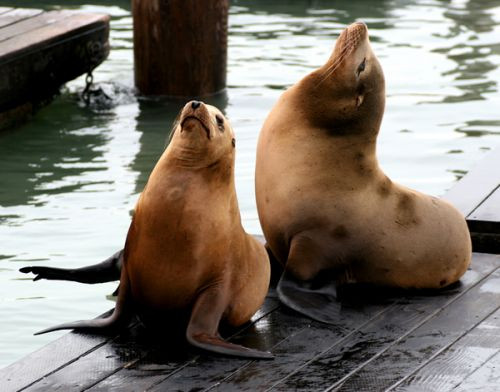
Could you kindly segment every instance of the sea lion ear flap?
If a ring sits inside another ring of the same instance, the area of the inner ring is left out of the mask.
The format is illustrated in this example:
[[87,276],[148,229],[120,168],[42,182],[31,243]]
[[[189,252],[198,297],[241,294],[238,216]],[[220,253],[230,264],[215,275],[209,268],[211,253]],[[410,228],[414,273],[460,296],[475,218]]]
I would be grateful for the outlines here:
[[269,352],[265,352],[248,348],[232,343],[223,340],[217,332],[221,317],[225,310],[225,296],[222,287],[214,287],[206,290],[200,294],[193,307],[191,316],[186,333],[186,337],[189,343],[194,346],[205,350],[221,354],[238,357],[258,359],[274,359],[273,355]]
[[362,102],[363,104],[364,96],[360,94],[360,95],[357,96],[356,101],[356,107],[357,107],[361,106]]

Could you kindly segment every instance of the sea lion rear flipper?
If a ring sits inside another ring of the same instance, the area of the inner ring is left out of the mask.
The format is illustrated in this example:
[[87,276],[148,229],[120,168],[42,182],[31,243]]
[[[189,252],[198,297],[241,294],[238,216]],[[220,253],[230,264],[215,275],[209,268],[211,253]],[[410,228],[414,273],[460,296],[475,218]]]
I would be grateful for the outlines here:
[[59,330],[69,329],[88,330],[99,330],[102,332],[113,332],[122,327],[126,326],[130,320],[132,314],[129,309],[130,304],[127,304],[128,292],[128,278],[125,271],[123,270],[120,281],[120,289],[115,308],[110,316],[102,318],[87,320],[76,321],[57,325],[35,333],[37,335]]
[[284,271],[277,286],[277,291],[280,301],[289,307],[315,320],[326,323],[333,324],[338,321],[341,305],[337,300],[337,290],[336,285],[339,266],[332,265],[331,260],[326,260],[322,247],[321,236],[316,232],[304,232],[292,237],[288,257]]
[[338,322],[341,305],[337,300],[337,293],[336,286],[333,280],[325,280],[320,284],[314,279],[311,281],[301,281],[295,278],[289,271],[285,270],[277,286],[278,297],[282,303],[298,312],[315,320],[330,324]]
[[32,273],[36,275],[33,280],[36,281],[41,279],[54,280],[62,280],[73,281],[92,284],[114,281],[119,279],[123,260],[123,248],[102,262],[94,265],[75,269],[66,269],[41,266],[30,266],[21,268],[19,271],[23,273]]
[[225,308],[221,289],[217,288],[209,288],[200,294],[193,307],[190,320],[187,328],[186,335],[188,342],[194,346],[208,351],[231,356],[259,359],[274,359],[273,355],[269,352],[265,352],[248,348],[228,342],[222,339],[218,333],[218,328],[220,320]]

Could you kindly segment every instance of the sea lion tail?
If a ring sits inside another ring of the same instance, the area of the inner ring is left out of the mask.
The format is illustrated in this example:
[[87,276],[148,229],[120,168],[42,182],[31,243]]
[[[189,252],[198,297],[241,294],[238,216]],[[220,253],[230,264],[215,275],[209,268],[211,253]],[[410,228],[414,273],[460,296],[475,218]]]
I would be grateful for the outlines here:
[[129,284],[128,277],[124,268],[123,267],[120,282],[120,288],[116,305],[111,315],[107,317],[103,317],[90,320],[83,320],[65,323],[54,326],[35,333],[34,335],[38,335],[58,330],[70,329],[87,330],[98,330],[102,332],[112,332],[127,325],[131,317],[131,313],[128,309],[127,299],[129,295]]
[[68,269],[39,266],[29,266],[21,268],[19,271],[23,273],[32,273],[36,275],[33,280],[35,281],[43,279],[50,280],[59,280],[74,281],[82,283],[87,283],[91,284],[108,282],[118,280],[121,272],[123,260],[123,250],[120,250],[102,262],[94,265],[75,269]]

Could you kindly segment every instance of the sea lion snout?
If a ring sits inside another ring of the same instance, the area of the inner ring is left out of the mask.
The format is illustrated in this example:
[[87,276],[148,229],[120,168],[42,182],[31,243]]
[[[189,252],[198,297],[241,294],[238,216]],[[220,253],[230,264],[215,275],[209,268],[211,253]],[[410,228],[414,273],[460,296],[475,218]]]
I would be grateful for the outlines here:
[[348,55],[352,51],[356,50],[360,43],[366,40],[368,36],[368,29],[365,23],[361,22],[355,22],[344,29],[344,30],[339,37],[337,44],[336,50],[337,54],[341,58]]
[[207,107],[203,102],[194,100],[187,103],[184,107],[181,113],[180,123],[181,129],[181,133],[185,131],[190,132],[194,131],[197,129],[204,131],[208,139],[211,139],[210,124],[210,115],[209,111]]

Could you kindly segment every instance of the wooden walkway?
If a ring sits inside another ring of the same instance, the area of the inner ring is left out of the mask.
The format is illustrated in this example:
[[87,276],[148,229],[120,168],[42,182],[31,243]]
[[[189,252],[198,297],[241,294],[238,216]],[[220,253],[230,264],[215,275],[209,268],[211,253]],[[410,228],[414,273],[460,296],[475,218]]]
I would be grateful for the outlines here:
[[[182,333],[176,338],[154,337],[138,323],[133,323],[127,331],[119,335],[106,337],[72,332],[0,371],[1,391],[195,391],[210,390],[233,391],[462,391],[494,392],[500,389],[500,254],[474,253],[471,267],[458,284],[445,290],[430,292],[400,293],[353,289],[343,291],[341,315],[336,325],[327,325],[304,318],[280,305],[272,290],[251,324],[237,331],[228,331],[225,336],[246,346],[272,351],[276,359],[269,361],[255,361],[222,357],[197,351],[185,343]],[[469,173],[447,196],[466,213],[479,236],[481,228],[487,228],[488,244],[497,244],[500,215],[498,184],[500,176],[497,151]]]
[[474,251],[495,253],[500,254],[500,147],[489,152],[487,156],[477,165],[448,192],[444,197],[458,208],[466,216],[473,242]]
[[41,105],[51,98],[65,82],[69,81],[94,68],[106,58],[109,52],[108,38],[109,34],[109,16],[102,14],[91,14],[65,10],[46,12],[36,9],[24,9],[0,7],[0,129],[14,125],[31,114]]

